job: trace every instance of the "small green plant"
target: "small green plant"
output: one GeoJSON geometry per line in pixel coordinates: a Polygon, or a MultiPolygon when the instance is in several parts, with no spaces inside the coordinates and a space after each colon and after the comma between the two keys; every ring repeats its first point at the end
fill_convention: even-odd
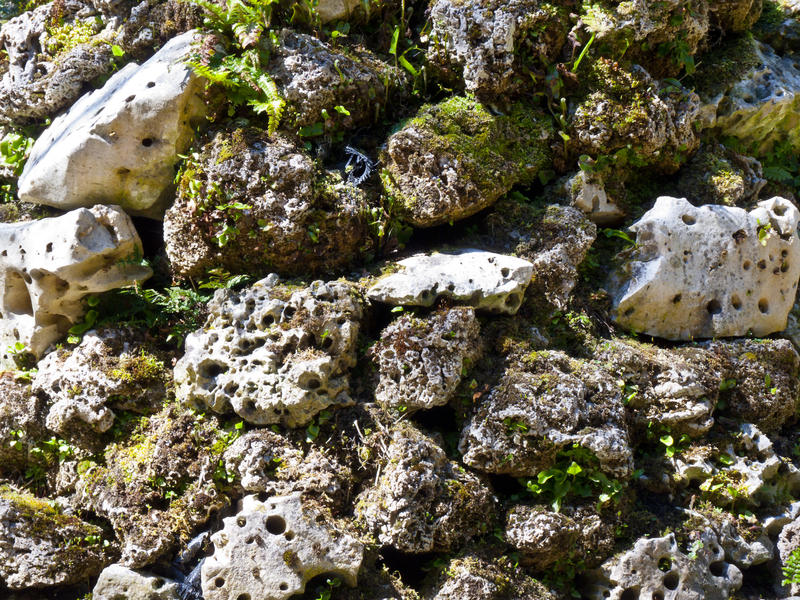
{"type": "Polygon", "coordinates": [[[33,145],[34,139],[19,132],[9,132],[0,141],[0,159],[2,159],[3,165],[11,169],[14,175],[18,176],[21,174],[31,149],[33,145]]]}
{"type": "Polygon", "coordinates": [[[782,569],[783,578],[782,585],[800,584],[800,548],[797,548],[789,554],[782,569]]]}
{"type": "Polygon", "coordinates": [[[762,246],[766,246],[767,242],[771,237],[773,232],[771,223],[766,223],[762,224],[759,219],[757,221],[757,237],[759,242],[762,246]]]}
{"type": "Polygon", "coordinates": [[[332,416],[332,412],[328,410],[323,410],[318,414],[316,418],[309,423],[306,429],[306,442],[313,442],[319,435],[321,426],[328,422],[332,416]]]}
{"type": "Polygon", "coordinates": [[[610,479],[599,470],[599,460],[592,452],[576,443],[568,449],[559,452],[554,466],[537,474],[534,479],[524,479],[520,481],[529,492],[549,503],[554,511],[560,511],[563,501],[573,495],[582,498],[597,497],[598,509],[619,498],[624,488],[621,482],[610,479]]]}
{"type": "Polygon", "coordinates": [[[324,587],[321,586],[316,589],[317,596],[314,600],[330,600],[332,596],[332,590],[340,586],[341,584],[341,580],[335,577],[331,579],[327,579],[324,587]]]}
{"type": "Polygon", "coordinates": [[[286,104],[267,68],[272,48],[277,44],[277,37],[271,29],[273,8],[279,0],[253,0],[249,2],[233,0],[220,4],[206,0],[185,0],[200,6],[205,12],[204,26],[221,37],[222,43],[195,53],[188,63],[197,74],[204,77],[211,83],[225,87],[231,107],[228,113],[232,116],[238,106],[247,105],[257,114],[266,114],[268,118],[268,131],[271,135],[276,131],[282,118],[286,104]]]}

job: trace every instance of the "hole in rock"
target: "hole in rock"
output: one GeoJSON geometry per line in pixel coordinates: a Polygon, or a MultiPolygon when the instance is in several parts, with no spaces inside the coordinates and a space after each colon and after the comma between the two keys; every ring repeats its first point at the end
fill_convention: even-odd
{"type": "Polygon", "coordinates": [[[513,308],[517,306],[520,302],[519,296],[515,295],[511,295],[506,298],[505,303],[508,307],[513,308]]]}
{"type": "Polygon", "coordinates": [[[504,267],[504,268],[501,269],[501,275],[504,277],[508,277],[510,272],[509,269],[504,267]]]}
{"type": "Polygon", "coordinates": [[[151,138],[145,138],[141,140],[141,144],[146,147],[151,147],[153,144],[153,139],[151,138]]]}
{"type": "Polygon", "coordinates": [[[242,516],[238,517],[236,522],[239,527],[244,527],[246,524],[246,518],[242,516]]]}
{"type": "Polygon", "coordinates": [[[152,81],[147,83],[147,88],[151,88],[155,86],[156,85],[154,81],[153,83],[152,81]]]}
{"type": "Polygon", "coordinates": [[[679,584],[679,577],[676,572],[672,572],[667,574],[664,578],[663,583],[666,588],[670,590],[676,590],[679,584]]]}
{"type": "Polygon", "coordinates": [[[268,532],[274,535],[278,535],[283,533],[286,529],[286,522],[281,516],[277,515],[272,515],[266,519],[266,528],[268,532]]]}
{"type": "Polygon", "coordinates": [[[773,210],[774,213],[778,216],[784,216],[787,210],[785,206],[777,205],[773,210]]]}
{"type": "Polygon", "coordinates": [[[628,317],[632,315],[635,311],[635,310],[632,306],[624,311],[623,316],[628,317]]]}
{"type": "Polygon", "coordinates": [[[769,312],[769,307],[768,300],[765,298],[761,298],[758,303],[758,307],[761,313],[766,314],[769,312]]]}
{"type": "Polygon", "coordinates": [[[789,267],[789,266],[788,262],[784,261],[783,261],[780,268],[780,272],[782,272],[784,273],[788,271],[789,267]]]}
{"type": "Polygon", "coordinates": [[[51,242],[46,245],[46,252],[48,253],[52,252],[53,248],[53,246],[52,242],[51,242]]]}
{"type": "Polygon", "coordinates": [[[250,600],[251,598],[251,596],[250,595],[246,593],[243,593],[238,595],[236,600],[250,600]]]}
{"type": "Polygon", "coordinates": [[[126,103],[133,101],[135,99],[135,95],[129,95],[125,100],[126,103]]]}
{"type": "Polygon", "coordinates": [[[219,577],[214,580],[214,586],[218,588],[223,587],[225,582],[224,578],[219,577]]]}
{"type": "Polygon", "coordinates": [[[208,362],[200,364],[199,371],[201,376],[208,379],[213,379],[220,375],[228,370],[228,367],[215,362],[208,362]]]}
{"type": "Polygon", "coordinates": [[[672,299],[672,303],[675,304],[679,303],[681,301],[682,297],[682,295],[680,294],[676,294],[672,299]]]}
{"type": "Polygon", "coordinates": [[[15,271],[10,271],[6,277],[6,284],[3,304],[7,310],[14,314],[21,315],[33,315],[33,310],[31,297],[24,279],[22,275],[15,271]]]}
{"type": "Polygon", "coordinates": [[[743,264],[743,269],[745,270],[749,270],[751,267],[751,262],[749,261],[745,261],[743,264]]]}
{"type": "Polygon", "coordinates": [[[639,588],[629,588],[624,590],[620,596],[620,600],[638,600],[639,596],[639,588]]]}
{"type": "Polygon", "coordinates": [[[686,214],[681,217],[683,222],[688,225],[694,225],[696,222],[696,218],[691,215],[686,214]]]}
{"type": "Polygon", "coordinates": [[[294,532],[290,531],[287,531],[284,536],[287,541],[289,541],[293,540],[295,536],[294,532]]]}
{"type": "Polygon", "coordinates": [[[672,560],[668,557],[662,557],[658,563],[658,568],[663,572],[669,572],[672,566],[672,560]]]}
{"type": "Polygon", "coordinates": [[[314,390],[319,388],[321,384],[321,383],[318,379],[314,378],[308,380],[307,385],[307,386],[310,390],[314,390]]]}
{"type": "Polygon", "coordinates": [[[709,570],[711,574],[717,577],[723,576],[726,570],[725,567],[725,563],[722,561],[717,561],[709,564],[709,570]]]}
{"type": "Polygon", "coordinates": [[[722,311],[721,303],[716,299],[710,301],[707,305],[707,311],[713,315],[720,314],[722,311]]]}
{"type": "Polygon", "coordinates": [[[762,259],[762,260],[757,263],[758,268],[761,269],[766,269],[766,261],[762,259]]]}
{"type": "Polygon", "coordinates": [[[279,586],[279,587],[281,591],[285,591],[288,590],[288,584],[284,582],[282,582],[279,586]]]}
{"type": "Polygon", "coordinates": [[[742,308],[742,303],[739,297],[735,294],[731,296],[731,303],[734,308],[734,309],[739,310],[742,308]]]}
{"type": "MultiPolygon", "coordinates": [[[[389,547],[383,547],[380,552],[380,557],[376,564],[377,568],[387,567],[390,572],[395,572],[399,573],[401,579],[404,584],[410,587],[415,588],[419,587],[429,572],[426,568],[430,561],[442,555],[432,553],[416,554],[406,554],[389,547]]],[[[319,583],[324,583],[325,579],[321,579],[319,583]]]]}
{"type": "Polygon", "coordinates": [[[282,318],[285,320],[290,320],[294,315],[296,311],[295,307],[290,306],[286,306],[283,311],[282,318]]]}
{"type": "Polygon", "coordinates": [[[748,237],[746,233],[745,230],[741,229],[733,233],[732,236],[737,243],[739,243],[748,237]]]}
{"type": "Polygon", "coordinates": [[[664,600],[664,594],[659,591],[655,591],[657,592],[653,592],[652,597],[653,600],[664,600]]]}

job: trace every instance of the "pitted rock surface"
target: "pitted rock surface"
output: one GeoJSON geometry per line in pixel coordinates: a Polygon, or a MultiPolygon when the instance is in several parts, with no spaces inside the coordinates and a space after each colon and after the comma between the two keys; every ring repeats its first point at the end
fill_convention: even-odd
{"type": "Polygon", "coordinates": [[[518,258],[473,249],[451,254],[437,253],[429,255],[421,254],[397,262],[402,269],[379,280],[368,292],[370,299],[394,305],[432,306],[438,297],[445,297],[487,312],[515,314],[522,303],[523,296],[533,274],[533,265],[529,262],[518,258]]]}
{"type": "Polygon", "coordinates": [[[443,449],[429,437],[412,427],[400,425],[394,432],[386,456],[386,462],[376,486],[365,491],[356,501],[357,513],[380,543],[407,553],[447,552],[485,530],[493,520],[494,502],[489,489],[479,478],[448,459],[443,449]]]}
{"type": "Polygon", "coordinates": [[[143,412],[157,409],[166,396],[167,371],[158,358],[144,351],[131,331],[107,329],[98,332],[94,330],[85,334],[79,345],[71,351],[58,350],[51,353],[37,364],[38,370],[33,379],[32,392],[41,394],[51,402],[45,423],[49,429],[65,437],[86,425],[98,432],[108,431],[116,416],[111,408],[143,412]]]}
{"type": "Polygon", "coordinates": [[[736,53],[730,56],[728,60],[739,61],[743,67],[737,77],[702,94],[703,102],[701,113],[704,126],[718,128],[723,135],[735,136],[745,148],[753,147],[759,155],[767,154],[777,142],[788,142],[793,149],[800,148],[800,133],[798,111],[800,104],[800,64],[797,54],[791,52],[782,57],[770,47],[754,39],[743,42],[750,45],[741,56],[742,47],[732,46],[736,53]]]}
{"type": "Polygon", "coordinates": [[[113,67],[111,44],[113,37],[112,27],[100,32],[106,25],[95,10],[91,3],[78,0],[69,0],[65,2],[50,2],[5,22],[0,29],[0,45],[9,59],[0,68],[0,122],[20,124],[52,117],[60,110],[67,107],[79,98],[88,82],[109,72],[113,67]],[[60,23],[62,27],[70,27],[75,32],[82,32],[86,40],[72,47],[61,48],[51,34],[54,23],[60,23]]]}
{"type": "Polygon", "coordinates": [[[101,571],[106,561],[101,544],[86,546],[75,544],[75,540],[83,540],[88,536],[103,536],[101,528],[85,522],[74,516],[65,514],[58,508],[26,492],[18,492],[4,485],[0,490],[0,578],[9,589],[19,589],[74,584],[95,576],[101,571]]]}
{"type": "Polygon", "coordinates": [[[254,430],[242,435],[225,451],[223,458],[227,471],[238,475],[238,481],[244,491],[252,493],[265,493],[269,495],[286,495],[297,491],[313,496],[318,501],[340,505],[350,497],[353,475],[350,469],[334,457],[316,449],[310,450],[306,455],[299,449],[289,443],[287,439],[269,430],[254,430]]]}
{"type": "Polygon", "coordinates": [[[24,201],[68,209],[100,203],[116,203],[132,214],[160,218],[173,195],[174,166],[180,153],[185,152],[194,138],[194,128],[200,124],[207,111],[201,96],[203,81],[184,63],[196,38],[196,32],[188,32],[173,39],[143,65],[130,64],[116,74],[100,89],[85,95],[64,114],[57,118],[35,143],[19,181],[19,198],[24,201]]]}
{"type": "Polygon", "coordinates": [[[355,353],[362,307],[354,289],[345,283],[315,281],[310,287],[293,292],[277,284],[277,277],[270,276],[241,291],[218,290],[208,305],[209,317],[204,328],[187,336],[185,355],[177,363],[174,372],[178,399],[221,413],[233,411],[248,422],[256,424],[282,423],[290,427],[305,425],[320,411],[330,406],[350,404],[348,372],[356,363],[355,353]]]}
{"type": "Polygon", "coordinates": [[[682,552],[673,533],[663,537],[648,539],[639,539],[631,550],[610,560],[589,576],[591,581],[584,593],[591,600],[623,600],[633,593],[645,598],[657,597],[666,600],[727,600],[742,584],[742,572],[735,566],[727,562],[717,533],[707,527],[699,536],[700,546],[691,557],[682,552]]]}
{"type": "Polygon", "coordinates": [[[163,600],[180,600],[177,583],[150,573],[134,571],[116,563],[107,567],[102,571],[92,592],[93,600],[163,600]]]}
{"type": "Polygon", "coordinates": [[[438,104],[423,106],[417,114],[387,140],[381,159],[385,166],[381,176],[385,192],[394,197],[402,217],[415,227],[430,227],[464,219],[490,206],[515,185],[532,183],[542,168],[550,161],[552,140],[554,132],[550,117],[527,105],[517,104],[500,116],[472,98],[454,97],[438,104]]]}
{"type": "Polygon", "coordinates": [[[613,300],[612,318],[621,325],[639,332],[674,340],[746,335],[764,336],[784,329],[795,298],[800,270],[800,241],[797,235],[797,224],[800,214],[791,202],[778,197],[763,201],[749,213],[742,209],[715,205],[694,207],[685,199],[659,197],[652,209],[630,228],[637,236],[637,246],[626,254],[626,261],[615,273],[610,282],[613,300]]]}
{"type": "Polygon", "coordinates": [[[387,406],[425,409],[447,404],[453,395],[465,371],[477,358],[480,352],[479,335],[479,325],[472,308],[454,308],[423,318],[404,315],[392,322],[383,332],[380,340],[373,349],[373,357],[378,366],[380,379],[375,395],[377,401],[387,406]]]}
{"type": "Polygon", "coordinates": [[[404,71],[379,60],[375,55],[365,50],[341,52],[313,36],[288,30],[278,32],[279,42],[271,56],[269,69],[287,106],[282,122],[298,128],[322,122],[326,129],[338,131],[372,123],[375,115],[392,95],[402,89],[405,78],[404,71]],[[350,114],[345,115],[336,111],[335,106],[345,106],[350,114]]]}
{"type": "Polygon", "coordinates": [[[302,501],[300,494],[270,497],[261,503],[254,495],[243,498],[242,510],[235,516],[224,519],[224,528],[212,536],[215,551],[202,565],[202,583],[203,597],[207,600],[226,600],[245,597],[257,599],[283,600],[304,591],[307,582],[314,577],[326,573],[335,574],[350,586],[355,586],[358,572],[362,562],[363,546],[351,535],[338,529],[320,512],[302,501]]]}
{"type": "Polygon", "coordinates": [[[574,361],[561,352],[536,353],[532,359],[518,363],[513,360],[501,379],[463,428],[459,448],[467,465],[486,472],[516,476],[534,476],[553,465],[557,451],[573,444],[579,444],[594,453],[602,470],[619,478],[628,477],[633,470],[633,458],[629,444],[620,389],[608,373],[592,364],[574,361]]]}
{"type": "Polygon", "coordinates": [[[555,59],[556,50],[565,40],[567,27],[559,21],[559,14],[540,5],[537,0],[488,1],[478,0],[461,1],[437,0],[430,6],[431,38],[427,51],[428,61],[446,71],[452,71],[463,79],[467,91],[493,99],[518,87],[523,78],[518,71],[519,63],[518,54],[524,51],[545,59],[555,59]]]}
{"type": "Polygon", "coordinates": [[[357,188],[344,182],[338,173],[319,168],[296,138],[281,134],[272,135],[253,129],[217,132],[182,170],[176,202],[166,213],[164,220],[165,245],[173,273],[181,277],[204,277],[209,270],[222,268],[232,273],[246,273],[258,276],[274,271],[290,275],[324,272],[343,267],[355,260],[366,243],[367,225],[363,216],[367,207],[365,194],[357,188]]]}
{"type": "MultiPolygon", "coordinates": [[[[82,300],[88,295],[130,285],[149,278],[151,269],[122,261],[142,251],[141,242],[129,217],[117,206],[95,206],[90,209],[78,209],[61,216],[34,221],[0,225],[0,290],[0,347],[9,348],[20,342],[37,357],[42,355],[50,344],[58,340],[85,312],[82,300]]],[[[7,366],[12,359],[7,350],[1,358],[7,366]]]]}

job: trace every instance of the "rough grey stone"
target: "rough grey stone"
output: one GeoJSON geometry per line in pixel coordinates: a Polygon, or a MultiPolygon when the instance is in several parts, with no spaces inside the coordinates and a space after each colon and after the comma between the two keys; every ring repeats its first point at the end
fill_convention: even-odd
{"type": "Polygon", "coordinates": [[[629,551],[604,563],[598,571],[590,576],[591,581],[584,593],[591,600],[623,600],[633,594],[646,598],[657,597],[666,600],[727,600],[742,584],[742,572],[735,566],[727,562],[717,534],[711,528],[707,528],[697,536],[702,546],[694,551],[694,557],[682,553],[673,533],[663,537],[639,539],[629,551]]]}
{"type": "Polygon", "coordinates": [[[145,411],[159,407],[166,395],[166,369],[158,358],[143,351],[131,331],[111,329],[86,333],[78,346],[71,351],[59,350],[51,353],[38,363],[32,382],[32,391],[49,399],[50,404],[46,420],[47,428],[66,437],[87,425],[98,432],[105,432],[112,426],[115,416],[112,409],[145,411]]]}
{"type": "Polygon", "coordinates": [[[207,600],[224,600],[243,597],[283,600],[304,591],[306,583],[315,576],[325,573],[335,574],[351,586],[355,586],[358,572],[362,562],[363,546],[349,534],[335,527],[324,514],[301,500],[300,494],[271,497],[262,502],[254,496],[244,497],[241,511],[235,516],[224,519],[224,528],[211,537],[216,551],[202,565],[202,581],[203,597],[207,600]]]}
{"type": "Polygon", "coordinates": [[[379,280],[368,292],[370,299],[394,305],[431,306],[438,297],[445,297],[489,312],[515,314],[521,305],[525,290],[532,277],[533,265],[526,260],[479,250],[470,249],[451,254],[438,253],[427,255],[416,255],[398,262],[402,269],[379,280]]]}
{"type": "Polygon", "coordinates": [[[178,588],[177,583],[159,576],[144,572],[137,572],[116,563],[105,568],[100,575],[91,595],[93,600],[163,600],[179,600],[178,588]]]}
{"type": "Polygon", "coordinates": [[[359,256],[367,238],[366,196],[361,190],[343,182],[340,174],[319,168],[304,150],[297,138],[279,134],[269,136],[265,131],[240,130],[216,132],[211,140],[184,163],[176,200],[164,217],[164,240],[173,273],[180,277],[204,277],[209,270],[221,268],[229,272],[262,275],[274,271],[289,275],[306,275],[344,267],[359,256]]]}
{"type": "Polygon", "coordinates": [[[89,544],[75,544],[75,539],[83,541],[87,536],[94,536],[99,540],[103,533],[99,527],[83,522],[77,517],[65,514],[57,507],[26,492],[18,492],[5,485],[0,491],[0,578],[9,589],[19,589],[74,584],[95,576],[102,570],[105,560],[101,543],[89,544]]]}
{"type": "Polygon", "coordinates": [[[387,406],[425,409],[446,404],[451,399],[465,371],[476,359],[480,351],[479,340],[479,326],[472,308],[454,308],[422,318],[403,315],[390,324],[382,333],[380,341],[372,348],[373,357],[378,366],[380,379],[375,395],[377,401],[387,406]]]}
{"type": "MultiPolygon", "coordinates": [[[[130,285],[151,276],[150,268],[121,262],[142,251],[141,243],[130,219],[117,206],[95,206],[90,209],[78,209],[61,216],[28,222],[0,225],[0,290],[0,348],[13,347],[18,341],[38,357],[85,313],[82,299],[88,295],[130,285]]],[[[3,365],[13,364],[7,349],[2,358],[3,365]]]]}
{"type": "Polygon", "coordinates": [[[594,453],[602,470],[619,478],[628,477],[633,469],[632,452],[629,446],[620,389],[605,371],[596,366],[571,359],[561,352],[540,352],[524,362],[513,359],[500,380],[463,428],[459,448],[467,465],[487,472],[517,476],[534,476],[553,465],[558,450],[578,444],[594,453]]]}
{"type": "Polygon", "coordinates": [[[764,336],[784,329],[795,298],[800,270],[800,242],[797,235],[797,224],[800,214],[791,202],[778,197],[761,202],[750,213],[738,208],[713,205],[694,207],[685,199],[659,197],[652,209],[630,228],[637,236],[637,246],[629,252],[623,265],[617,269],[610,282],[613,303],[612,318],[621,325],[639,332],[674,340],[746,335],[764,336]]]}
{"type": "Polygon", "coordinates": [[[282,423],[291,427],[305,425],[320,411],[334,404],[342,405],[350,403],[348,371],[356,362],[355,353],[362,308],[353,288],[343,283],[317,281],[307,288],[293,292],[277,284],[277,277],[270,276],[241,291],[218,290],[208,305],[209,317],[204,328],[187,336],[185,354],[175,366],[174,375],[178,399],[221,413],[233,411],[247,421],[256,424],[282,423]]]}
{"type": "Polygon", "coordinates": [[[385,457],[386,462],[376,486],[367,490],[356,500],[357,514],[381,545],[389,545],[404,553],[446,552],[488,528],[493,516],[493,502],[490,490],[475,476],[448,459],[443,449],[431,439],[412,427],[401,425],[395,429],[385,457]]]}
{"type": "Polygon", "coordinates": [[[160,218],[173,193],[174,165],[180,153],[185,152],[193,140],[195,129],[207,112],[201,96],[203,83],[184,62],[196,37],[195,32],[188,32],[173,39],[143,65],[130,64],[116,74],[100,89],[85,95],[51,125],[36,141],[18,183],[20,200],[67,209],[101,203],[116,203],[132,214],[160,218]]]}

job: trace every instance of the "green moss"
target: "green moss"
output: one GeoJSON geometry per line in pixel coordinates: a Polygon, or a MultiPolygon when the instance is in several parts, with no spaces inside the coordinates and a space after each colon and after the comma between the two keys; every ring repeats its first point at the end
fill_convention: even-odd
{"type": "Polygon", "coordinates": [[[52,57],[57,57],[70,51],[80,45],[91,42],[95,32],[95,23],[90,21],[76,20],[74,22],[68,23],[61,22],[47,27],[49,37],[46,43],[46,50],[52,57]]]}
{"type": "Polygon", "coordinates": [[[118,368],[111,370],[109,375],[114,378],[128,383],[139,382],[145,383],[149,381],[159,380],[163,378],[165,374],[165,364],[153,355],[142,349],[140,355],[136,356],[124,356],[120,361],[118,368]]]}
{"type": "Polygon", "coordinates": [[[746,35],[727,38],[713,50],[703,55],[696,72],[685,84],[689,87],[693,87],[702,98],[712,98],[726,91],[734,83],[739,80],[749,71],[757,66],[760,62],[752,36],[746,35]]]}

